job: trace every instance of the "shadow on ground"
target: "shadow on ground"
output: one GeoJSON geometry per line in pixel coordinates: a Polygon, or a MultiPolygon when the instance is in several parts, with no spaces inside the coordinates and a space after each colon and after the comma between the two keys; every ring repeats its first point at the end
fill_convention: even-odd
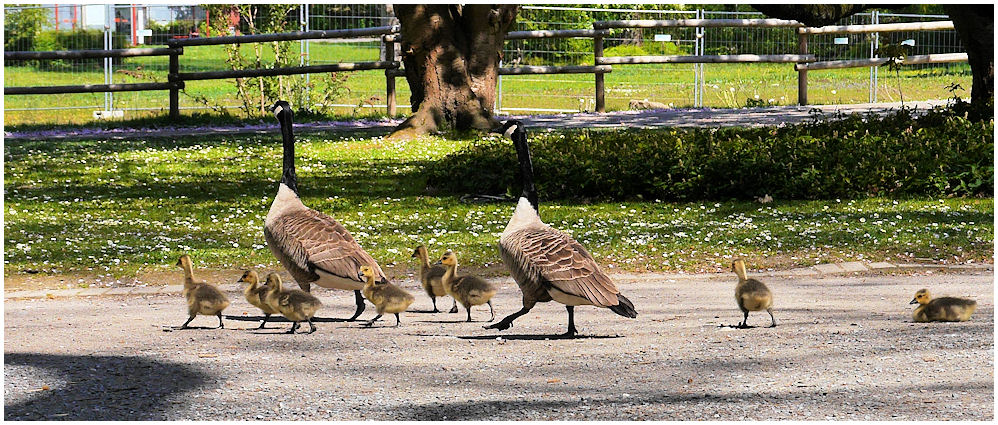
{"type": "Polygon", "coordinates": [[[190,366],[138,357],[124,356],[82,356],[29,353],[4,353],[4,369],[14,366],[26,366],[43,369],[68,383],[64,386],[53,382],[51,389],[36,391],[25,400],[8,404],[11,396],[5,387],[4,420],[170,420],[168,413],[172,409],[171,396],[186,392],[204,385],[209,375],[190,366]]]}

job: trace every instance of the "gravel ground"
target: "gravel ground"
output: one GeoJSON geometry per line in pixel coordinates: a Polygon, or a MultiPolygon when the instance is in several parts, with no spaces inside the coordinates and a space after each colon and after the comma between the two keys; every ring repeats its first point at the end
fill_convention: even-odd
{"type": "MultiPolygon", "coordinates": [[[[837,113],[851,114],[855,113],[862,114],[873,113],[882,115],[896,112],[902,106],[900,102],[831,105],[789,106],[726,109],[702,108],[663,109],[593,113],[510,115],[497,116],[499,120],[520,119],[530,128],[607,128],[622,127],[633,128],[688,127],[772,126],[797,123],[817,118],[811,111],[819,111],[829,118],[835,118],[837,113]]],[[[4,132],[4,140],[47,140],[104,138],[114,140],[157,137],[199,136],[208,133],[218,135],[274,134],[280,131],[275,122],[265,120],[258,124],[160,127],[156,128],[104,128],[70,127],[42,130],[4,132]]],[[[346,121],[295,123],[296,133],[331,132],[346,131],[355,135],[359,131],[372,131],[376,133],[387,133],[404,120],[387,118],[378,120],[363,119],[346,121]]],[[[919,113],[947,104],[946,100],[906,101],[905,106],[919,113]]]]}
{"type": "MultiPolygon", "coordinates": [[[[290,419],[327,420],[597,419],[602,420],[667,419],[933,419],[994,420],[994,333],[993,272],[970,274],[865,275],[818,278],[764,278],[774,292],[778,328],[730,329],[741,317],[733,299],[734,275],[701,275],[663,281],[621,276],[616,282],[640,312],[634,321],[589,307],[577,308],[577,324],[586,338],[568,340],[543,337],[565,331],[566,315],[560,304],[541,304],[503,333],[482,329],[482,323],[464,323],[462,314],[408,312],[402,315],[403,326],[365,329],[354,323],[322,321],[316,334],[283,335],[288,323],[274,323],[274,329],[255,331],[257,311],[234,292],[225,329],[165,330],[185,320],[184,301],[177,295],[19,300],[4,301],[4,419],[93,420],[101,419],[218,420],[290,419]],[[922,286],[940,294],[975,298],[980,306],[969,323],[912,324],[908,302],[922,286]]],[[[325,304],[320,317],[346,317],[352,312],[352,294],[318,289],[325,304]]],[[[499,318],[519,308],[519,291],[507,278],[494,300],[499,318]]],[[[403,285],[418,297],[413,310],[428,310],[431,304],[410,279],[403,285]]],[[[769,316],[753,312],[749,324],[767,325],[769,316]]],[[[199,317],[191,325],[215,326],[215,318],[199,317]]],[[[476,320],[487,320],[488,312],[480,307],[472,312],[476,320]]]]}

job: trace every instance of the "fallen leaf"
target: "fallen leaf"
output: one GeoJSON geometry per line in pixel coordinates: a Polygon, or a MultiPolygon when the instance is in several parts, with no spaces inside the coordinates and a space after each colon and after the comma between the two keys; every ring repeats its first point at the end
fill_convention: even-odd
{"type": "Polygon", "coordinates": [[[48,385],[44,385],[40,388],[43,390],[50,390],[50,387],[48,385]]]}
{"type": "Polygon", "coordinates": [[[198,356],[200,358],[213,358],[218,357],[218,355],[213,353],[199,353],[198,356]]]}
{"type": "Polygon", "coordinates": [[[691,377],[689,380],[688,378],[688,382],[690,385],[693,381],[693,380],[691,377]]]}
{"type": "Polygon", "coordinates": [[[547,380],[547,383],[555,383],[560,382],[560,379],[554,378],[547,380]]]}
{"type": "Polygon", "coordinates": [[[50,299],[54,299],[56,297],[51,293],[46,293],[46,298],[50,299]]]}

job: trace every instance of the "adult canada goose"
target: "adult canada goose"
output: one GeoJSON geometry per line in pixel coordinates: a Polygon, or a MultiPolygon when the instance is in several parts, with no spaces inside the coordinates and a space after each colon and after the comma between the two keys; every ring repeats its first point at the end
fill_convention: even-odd
{"type": "Polygon", "coordinates": [[[265,302],[265,296],[268,291],[268,286],[259,284],[259,277],[256,271],[252,270],[247,270],[237,282],[249,283],[244,290],[245,299],[251,304],[262,310],[265,315],[263,320],[257,329],[264,329],[269,317],[274,314],[280,314],[279,310],[271,306],[265,302]]]}
{"type": "Polygon", "coordinates": [[[294,138],[292,129],[293,113],[287,101],[277,101],[272,109],[281,125],[283,140],[283,172],[277,193],[265,220],[264,232],[268,246],[304,291],[309,292],[313,283],[321,287],[354,291],[357,308],[355,314],[347,320],[355,320],[365,309],[364,297],[361,292],[365,283],[359,277],[361,265],[371,265],[380,281],[388,282],[386,276],[375,260],[362,248],[342,225],[331,217],[306,207],[300,200],[294,164],[294,138]]]}
{"type": "Polygon", "coordinates": [[[917,291],[914,298],[909,304],[920,304],[913,313],[913,321],[918,322],[949,321],[967,321],[976,309],[976,301],[972,300],[952,297],[944,297],[932,299],[928,289],[922,289],[917,291]]]}
{"type": "Polygon", "coordinates": [[[735,289],[735,295],[738,306],[744,314],[744,320],[737,326],[740,328],[748,328],[747,321],[749,311],[767,311],[771,317],[772,322],[770,327],[776,327],[776,322],[772,312],[773,298],[773,294],[764,283],[755,279],[751,279],[747,277],[746,269],[744,260],[740,259],[736,259],[732,264],[732,268],[738,277],[739,281],[735,289]]]}
{"type": "MultiPolygon", "coordinates": [[[[419,275],[421,284],[424,290],[431,299],[433,304],[433,313],[439,312],[436,304],[436,298],[447,294],[442,282],[442,278],[446,271],[445,267],[441,265],[430,265],[429,258],[425,245],[418,245],[411,256],[419,259],[419,275]]],[[[453,302],[452,307],[449,312],[455,314],[458,310],[456,304],[456,300],[452,300],[453,302]]]]}
{"type": "Polygon", "coordinates": [[[574,322],[574,307],[580,305],[590,305],[609,309],[623,317],[634,318],[638,315],[632,303],[622,295],[607,274],[602,271],[590,253],[579,243],[570,236],[543,223],[538,214],[538,199],[533,180],[533,172],[525,129],[520,121],[511,120],[502,125],[501,132],[513,140],[520,165],[520,174],[523,190],[515,210],[499,241],[501,256],[521,290],[523,297],[523,308],[485,329],[507,330],[515,319],[525,314],[538,302],[556,301],[565,305],[568,313],[568,329],[564,336],[574,336],[577,332],[574,322]]]}
{"type": "Polygon", "coordinates": [[[222,312],[230,303],[224,293],[215,286],[203,281],[194,280],[192,262],[189,254],[182,254],[176,264],[184,270],[184,284],[183,295],[187,300],[189,318],[179,329],[187,329],[190,322],[198,315],[213,315],[219,318],[219,328],[224,328],[222,317],[222,312]]]}

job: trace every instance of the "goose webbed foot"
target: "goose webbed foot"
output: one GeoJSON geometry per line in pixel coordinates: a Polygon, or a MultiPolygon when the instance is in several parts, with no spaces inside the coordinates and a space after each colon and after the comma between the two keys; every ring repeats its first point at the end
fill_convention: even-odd
{"type": "Polygon", "coordinates": [[[310,319],[308,319],[308,323],[310,326],[310,330],[306,333],[310,334],[316,331],[317,330],[316,326],[312,323],[310,319]]]}
{"type": "Polygon", "coordinates": [[[196,317],[195,315],[191,315],[185,323],[176,329],[188,329],[189,327],[189,323],[196,317]]]}
{"type": "Polygon", "coordinates": [[[449,311],[449,313],[456,313],[459,311],[458,308],[455,303],[449,311]]]}
{"type": "Polygon", "coordinates": [[[256,328],[257,330],[261,329],[265,329],[265,326],[270,316],[270,314],[265,314],[265,316],[263,320],[260,325],[256,328]]]}
{"type": "Polygon", "coordinates": [[[382,314],[378,314],[378,315],[368,321],[364,322],[361,326],[368,327],[372,327],[375,321],[382,317],[382,314]]]}
{"type": "Polygon", "coordinates": [[[220,329],[224,329],[224,324],[222,318],[222,313],[220,312],[216,314],[219,320],[219,326],[216,328],[220,329]]]}
{"type": "Polygon", "coordinates": [[[291,328],[285,333],[289,334],[294,334],[297,329],[299,326],[299,322],[293,322],[293,324],[291,328]]]}

